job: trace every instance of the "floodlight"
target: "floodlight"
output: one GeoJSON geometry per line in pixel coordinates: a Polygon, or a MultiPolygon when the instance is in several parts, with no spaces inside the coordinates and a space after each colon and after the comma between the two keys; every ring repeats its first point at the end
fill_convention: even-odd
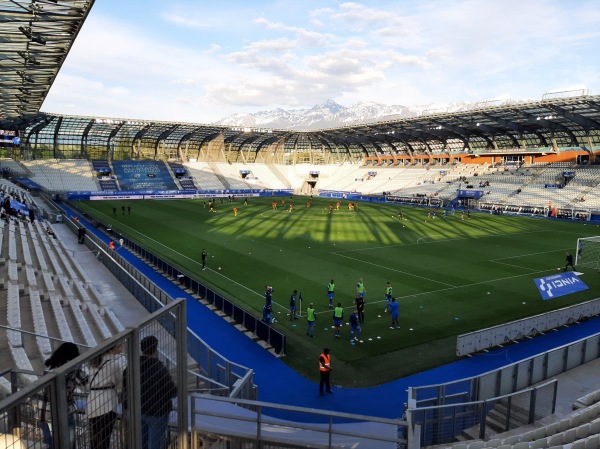
{"type": "Polygon", "coordinates": [[[31,37],[31,42],[37,43],[41,45],[45,45],[46,44],[46,40],[41,37],[41,35],[37,34],[33,34],[32,39],[31,37]]]}
{"type": "Polygon", "coordinates": [[[32,33],[31,28],[27,27],[20,26],[19,29],[31,42],[38,43],[42,45],[46,45],[46,40],[42,38],[40,34],[38,33],[32,33]]]}
{"type": "Polygon", "coordinates": [[[31,39],[32,35],[31,33],[31,29],[30,28],[22,27],[24,26],[19,26],[19,30],[28,38],[31,39]]]}

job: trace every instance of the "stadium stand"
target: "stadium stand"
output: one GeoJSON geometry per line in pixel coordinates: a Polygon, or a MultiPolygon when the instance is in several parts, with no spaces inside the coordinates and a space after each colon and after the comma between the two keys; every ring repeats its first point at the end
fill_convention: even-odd
{"type": "Polygon", "coordinates": [[[82,159],[53,159],[49,160],[35,160],[23,161],[22,163],[32,174],[31,179],[51,192],[84,191],[97,191],[98,187],[95,181],[92,166],[89,161],[82,159]]]}
{"type": "Polygon", "coordinates": [[[238,166],[226,163],[215,163],[211,165],[215,173],[225,178],[227,184],[227,188],[230,190],[251,189],[251,187],[242,177],[240,173],[238,166]]]}
{"type": "Polygon", "coordinates": [[[192,177],[188,175],[187,170],[181,162],[168,161],[168,165],[175,178],[183,190],[197,190],[192,177]]]}
{"type": "Polygon", "coordinates": [[[192,177],[196,186],[200,189],[205,190],[221,190],[226,189],[224,185],[212,170],[208,163],[200,162],[189,162],[183,165],[185,165],[189,173],[192,177]]]}
{"type": "Polygon", "coordinates": [[[161,161],[113,161],[112,166],[119,183],[121,190],[133,191],[136,190],[178,190],[174,180],[165,163],[161,161]]]}
{"type": "MultiPolygon", "coordinates": [[[[73,253],[64,249],[59,239],[51,237],[47,231],[52,225],[37,220],[33,223],[10,220],[8,224],[2,227],[2,241],[1,254],[7,259],[0,269],[0,276],[8,280],[3,291],[7,298],[4,303],[6,322],[12,330],[7,331],[10,352],[16,368],[41,373],[43,369],[42,361],[52,352],[53,346],[47,335],[60,335],[62,340],[83,342],[88,346],[95,346],[97,342],[110,337],[116,332],[123,331],[123,326],[106,304],[73,258],[73,253]],[[35,337],[22,333],[20,329],[34,333],[35,337]],[[62,290],[59,297],[57,286],[62,290]]],[[[31,382],[38,377],[26,375],[21,380],[31,382]]]]}
{"type": "Polygon", "coordinates": [[[237,164],[238,170],[250,170],[251,172],[245,179],[250,188],[257,189],[269,189],[274,190],[287,189],[291,188],[291,182],[283,175],[279,169],[272,164],[259,164],[245,165],[237,164]]]}
{"type": "Polygon", "coordinates": [[[12,177],[27,177],[32,175],[30,171],[22,164],[16,161],[11,158],[0,158],[0,166],[2,167],[2,171],[6,172],[6,175],[12,177]]]}

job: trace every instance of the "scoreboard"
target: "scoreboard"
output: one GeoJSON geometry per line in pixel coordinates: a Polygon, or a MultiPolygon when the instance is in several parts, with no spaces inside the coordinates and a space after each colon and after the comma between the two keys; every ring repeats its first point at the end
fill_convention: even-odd
{"type": "Polygon", "coordinates": [[[20,138],[19,131],[11,130],[4,130],[0,129],[0,146],[5,147],[20,147],[20,138]]]}

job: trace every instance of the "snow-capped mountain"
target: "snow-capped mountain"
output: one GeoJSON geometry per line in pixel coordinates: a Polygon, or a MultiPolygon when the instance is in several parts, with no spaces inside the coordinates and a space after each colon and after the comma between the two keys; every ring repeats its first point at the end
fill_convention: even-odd
{"type": "Polygon", "coordinates": [[[414,117],[420,115],[447,112],[458,112],[472,108],[474,103],[462,102],[447,104],[430,104],[410,107],[399,105],[391,106],[373,102],[361,102],[348,107],[343,106],[332,100],[327,100],[326,102],[308,109],[302,109],[286,110],[279,108],[273,110],[231,115],[214,122],[215,125],[220,125],[282,129],[296,129],[305,130],[329,128],[355,124],[414,117]]]}

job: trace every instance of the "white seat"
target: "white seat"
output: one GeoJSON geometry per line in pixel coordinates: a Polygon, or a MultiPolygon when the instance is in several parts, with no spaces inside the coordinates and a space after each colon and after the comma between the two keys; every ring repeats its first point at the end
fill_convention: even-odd
{"type": "Polygon", "coordinates": [[[49,339],[42,336],[48,336],[47,329],[39,293],[37,290],[30,288],[29,290],[30,304],[35,333],[39,335],[35,337],[40,353],[46,357],[52,353],[52,347],[49,339]]]}
{"type": "Polygon", "coordinates": [[[491,439],[485,443],[485,448],[495,448],[501,445],[502,441],[502,440],[498,438],[493,438],[495,439],[491,439]]]}
{"type": "Polygon", "coordinates": [[[524,441],[520,441],[513,446],[513,449],[529,449],[529,444],[531,443],[524,441]]]}
{"type": "Polygon", "coordinates": [[[73,313],[75,320],[75,322],[83,336],[85,342],[87,346],[93,347],[97,344],[92,332],[83,314],[79,301],[75,300],[68,301],[70,308],[73,313]]]}
{"type": "Polygon", "coordinates": [[[546,429],[545,427],[541,427],[533,430],[533,440],[536,440],[547,437],[546,436],[546,429]]]}
{"type": "Polygon", "coordinates": [[[468,446],[468,449],[483,449],[485,444],[483,441],[473,441],[475,442],[471,442],[468,446]]]}
{"type": "Polygon", "coordinates": [[[101,313],[104,315],[105,319],[107,319],[114,330],[118,333],[122,332],[125,328],[116,316],[113,311],[108,308],[107,306],[104,306],[101,313]]]}
{"type": "Polygon", "coordinates": [[[113,334],[108,328],[106,324],[98,312],[96,305],[90,302],[85,304],[89,313],[92,317],[92,319],[96,327],[100,332],[103,339],[109,339],[113,334]]]}
{"type": "Polygon", "coordinates": [[[583,439],[587,438],[590,434],[589,432],[590,426],[589,422],[581,425],[576,428],[576,439],[583,439]]]}
{"type": "Polygon", "coordinates": [[[551,447],[552,446],[562,445],[563,440],[563,436],[562,433],[557,433],[555,434],[550,436],[547,441],[547,445],[551,447]]]}
{"type": "Polygon", "coordinates": [[[546,426],[546,436],[552,436],[556,434],[558,432],[559,424],[557,421],[546,426]]]}
{"type": "Polygon", "coordinates": [[[521,435],[513,435],[508,437],[503,440],[503,445],[511,445],[511,446],[519,442],[520,442],[521,435]]]}
{"type": "Polygon", "coordinates": [[[56,323],[62,340],[72,342],[74,341],[65,315],[59,298],[54,294],[50,293],[50,298],[51,308],[53,312],[56,323]]]}
{"type": "MultiPolygon", "coordinates": [[[[16,329],[21,329],[21,315],[19,293],[19,289],[17,285],[9,282],[7,286],[7,322],[9,327],[16,329]]],[[[17,331],[7,330],[7,337],[11,347],[23,347],[23,342],[22,333],[17,331]]]]}
{"type": "Polygon", "coordinates": [[[598,449],[600,446],[600,435],[596,434],[587,438],[585,441],[585,449],[598,449]]]}
{"type": "Polygon", "coordinates": [[[531,431],[526,432],[521,436],[521,440],[519,441],[528,442],[534,441],[535,430],[531,430],[531,431]]]}
{"type": "Polygon", "coordinates": [[[596,418],[598,419],[596,419],[590,423],[590,435],[600,434],[600,419],[596,418]]]}
{"type": "Polygon", "coordinates": [[[563,434],[563,444],[568,444],[573,443],[576,439],[576,428],[571,428],[566,430],[563,434]]]}

